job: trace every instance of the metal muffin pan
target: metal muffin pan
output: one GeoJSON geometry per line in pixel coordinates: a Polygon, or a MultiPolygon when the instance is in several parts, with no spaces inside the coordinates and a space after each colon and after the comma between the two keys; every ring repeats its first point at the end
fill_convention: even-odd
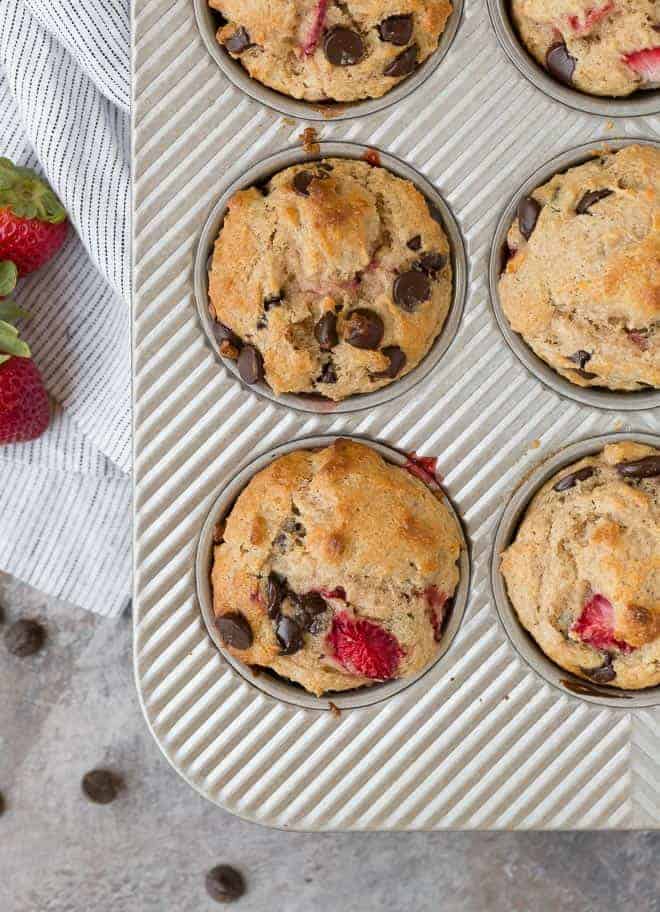
{"type": "Polygon", "coordinates": [[[580,387],[563,377],[537,355],[519,334],[512,329],[503,311],[499,297],[498,284],[501,272],[501,256],[509,229],[516,216],[516,210],[519,200],[550,179],[554,174],[563,172],[593,158],[594,151],[615,151],[632,144],[651,145],[660,148],[660,143],[651,140],[637,139],[613,139],[598,143],[591,142],[566,151],[548,161],[533,172],[511,198],[503,211],[496,228],[491,247],[489,266],[489,283],[491,300],[497,321],[506,341],[514,353],[531,373],[542,382],[563,396],[596,408],[624,411],[635,411],[660,407],[660,390],[616,391],[591,387],[580,387]]]}
{"type": "Polygon", "coordinates": [[[645,708],[660,705],[660,685],[637,691],[627,691],[591,683],[563,669],[547,657],[520,622],[508,596],[506,585],[500,569],[501,555],[516,537],[518,528],[534,496],[547,481],[561,470],[587,456],[599,453],[609,442],[634,441],[660,448],[660,436],[643,433],[624,432],[598,436],[574,443],[542,461],[518,486],[502,513],[495,535],[491,560],[491,582],[494,599],[500,619],[514,647],[525,661],[546,681],[566,694],[600,705],[628,711],[632,708],[645,708]]]}
{"type": "Polygon", "coordinates": [[[561,83],[550,75],[535,59],[525,47],[517,32],[510,14],[510,0],[487,0],[489,15],[498,40],[508,58],[525,78],[541,91],[555,100],[569,107],[589,114],[607,117],[628,117],[645,116],[660,113],[660,89],[640,90],[625,98],[620,98],[590,95],[561,83]]]}
{"type": "MultiPolygon", "coordinates": [[[[468,597],[470,574],[469,548],[458,513],[444,492],[438,492],[439,499],[455,518],[460,534],[462,547],[459,562],[459,581],[454,597],[454,605],[445,623],[439,648],[434,660],[414,676],[321,697],[308,693],[301,687],[263,669],[257,674],[226,649],[218,634],[215,622],[210,575],[213,551],[213,535],[215,524],[230,512],[236,499],[254,475],[285,454],[302,449],[312,449],[328,446],[343,435],[318,435],[285,443],[263,453],[239,470],[223,489],[214,503],[202,527],[196,552],[195,569],[197,597],[208,634],[225,659],[248,683],[273,698],[305,709],[318,710],[331,710],[330,699],[335,708],[341,710],[357,709],[374,705],[420,683],[424,675],[441,661],[448,651],[461,623],[468,597]]],[[[355,441],[370,447],[390,463],[400,466],[405,465],[407,457],[399,451],[380,443],[359,437],[350,437],[355,441]]]]}
{"type": "Polygon", "coordinates": [[[273,175],[290,166],[330,158],[363,159],[366,153],[373,150],[377,152],[382,166],[397,176],[411,181],[426,199],[433,216],[442,224],[450,246],[453,288],[452,301],[443,327],[422,361],[410,372],[373,392],[353,395],[337,403],[321,396],[294,394],[277,395],[264,380],[248,388],[282,406],[305,412],[336,415],[376,407],[408,393],[431,373],[442,359],[457,333],[463,313],[468,283],[468,264],[460,228],[452,212],[432,183],[400,159],[373,147],[347,142],[321,142],[318,153],[310,154],[299,146],[278,152],[257,163],[224,189],[205,222],[198,241],[194,265],[194,284],[198,315],[204,332],[215,358],[242,384],[236,363],[230,359],[222,358],[218,350],[218,327],[208,311],[208,270],[214,244],[223,223],[229,200],[239,190],[267,182],[273,175]]]}
{"type": "Polygon", "coordinates": [[[409,76],[397,84],[383,96],[355,102],[311,102],[292,98],[269,87],[252,78],[238,60],[234,59],[216,40],[219,17],[209,6],[207,0],[193,0],[195,16],[198,28],[207,51],[226,77],[239,89],[256,101],[280,113],[309,121],[346,120],[375,113],[401,102],[419,87],[436,71],[452,45],[462,18],[463,0],[452,0],[453,8],[436,50],[409,76]]]}

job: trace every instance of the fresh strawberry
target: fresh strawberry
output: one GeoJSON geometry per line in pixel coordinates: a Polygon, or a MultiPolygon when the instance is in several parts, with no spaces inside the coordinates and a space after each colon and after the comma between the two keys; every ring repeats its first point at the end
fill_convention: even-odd
{"type": "Polygon", "coordinates": [[[614,638],[614,608],[607,598],[599,594],[594,594],[584,605],[580,617],[576,620],[571,629],[583,642],[598,650],[618,650],[624,653],[630,653],[633,648],[627,642],[614,638]]]}
{"type": "Polygon", "coordinates": [[[328,0],[318,0],[314,9],[314,18],[310,29],[302,45],[302,51],[305,56],[310,56],[316,49],[323,27],[328,6],[328,0]]]}
{"type": "Polygon", "coordinates": [[[39,372],[31,359],[29,347],[19,337],[18,332],[9,321],[26,315],[12,302],[4,299],[0,304],[0,444],[22,442],[38,438],[48,427],[50,416],[49,400],[39,372]]]}
{"type": "Polygon", "coordinates": [[[645,85],[660,85],[660,46],[657,47],[647,48],[623,55],[622,60],[641,77],[645,85]]]}
{"type": "Polygon", "coordinates": [[[328,640],[337,661],[350,671],[371,679],[387,680],[395,675],[400,659],[404,654],[395,637],[380,626],[367,620],[356,619],[344,611],[334,616],[328,640]]]}
{"type": "Polygon", "coordinates": [[[0,158],[0,260],[10,260],[16,265],[19,276],[23,276],[39,268],[54,256],[64,242],[68,227],[66,212],[51,188],[30,169],[16,166],[8,158],[0,158]]]}
{"type": "Polygon", "coordinates": [[[592,30],[595,25],[609,14],[614,8],[614,2],[606,2],[603,6],[590,8],[585,11],[583,19],[574,14],[568,17],[569,24],[574,34],[579,37],[586,35],[592,30]]]}

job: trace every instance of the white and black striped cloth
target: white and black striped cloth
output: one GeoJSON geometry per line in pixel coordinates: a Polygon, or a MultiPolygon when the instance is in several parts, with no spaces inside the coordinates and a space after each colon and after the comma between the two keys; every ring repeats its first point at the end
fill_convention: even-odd
{"type": "Polygon", "coordinates": [[[15,297],[33,316],[22,328],[55,404],[52,424],[46,435],[33,443],[0,448],[0,568],[47,592],[104,615],[118,614],[128,602],[130,571],[130,376],[129,372],[130,148],[130,18],[127,0],[0,0],[0,153],[43,172],[66,206],[74,227],[63,250],[46,268],[22,282],[15,297]]]}

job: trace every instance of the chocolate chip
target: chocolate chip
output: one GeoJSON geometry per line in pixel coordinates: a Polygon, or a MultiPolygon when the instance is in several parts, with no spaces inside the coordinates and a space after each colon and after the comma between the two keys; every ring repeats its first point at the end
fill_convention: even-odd
{"type": "Polygon", "coordinates": [[[407,246],[410,250],[414,251],[418,251],[421,247],[421,235],[416,235],[407,242],[407,246]]]}
{"type": "Polygon", "coordinates": [[[613,194],[613,191],[608,189],[599,189],[586,192],[579,201],[576,206],[576,214],[590,214],[589,211],[590,207],[601,200],[613,194]]]}
{"type": "Polygon", "coordinates": [[[584,350],[577,350],[573,355],[568,356],[568,360],[578,365],[580,369],[583,369],[587,363],[591,360],[592,354],[584,350]]]}
{"type": "Polygon", "coordinates": [[[324,383],[333,384],[337,382],[337,376],[334,364],[330,361],[323,365],[320,374],[316,381],[318,383],[324,383]]]}
{"type": "Polygon", "coordinates": [[[413,28],[413,19],[412,15],[393,15],[381,21],[378,28],[381,40],[392,44],[396,46],[406,46],[412,36],[413,28]]]}
{"type": "Polygon", "coordinates": [[[295,173],[292,184],[295,191],[298,195],[307,196],[309,195],[308,188],[315,176],[313,172],[305,170],[295,173]]]}
{"type": "Polygon", "coordinates": [[[387,66],[383,72],[384,75],[390,77],[402,77],[410,74],[415,68],[417,60],[418,48],[417,44],[413,44],[400,54],[387,66]]]}
{"type": "Polygon", "coordinates": [[[101,769],[96,769],[85,774],[81,783],[82,790],[86,797],[94,803],[101,804],[108,804],[115,800],[119,793],[123,785],[122,780],[117,775],[110,771],[101,769]]]}
{"type": "Polygon", "coordinates": [[[280,612],[281,604],[286,594],[287,589],[286,580],[275,572],[271,572],[268,577],[266,590],[267,600],[267,611],[270,618],[275,619],[280,612]]]}
{"type": "Polygon", "coordinates": [[[249,622],[241,612],[231,612],[220,616],[215,621],[220,637],[225,644],[240,650],[248,649],[252,645],[253,639],[253,635],[249,622]]]}
{"type": "Polygon", "coordinates": [[[284,615],[281,615],[277,622],[276,629],[276,636],[282,648],[279,654],[286,655],[290,655],[300,650],[303,645],[303,632],[300,626],[295,620],[284,615]]]}
{"type": "Polygon", "coordinates": [[[537,221],[542,207],[536,199],[528,195],[519,201],[517,209],[518,225],[520,232],[526,240],[529,240],[537,221]]]}
{"type": "Polygon", "coordinates": [[[229,327],[222,323],[217,323],[216,336],[218,336],[222,339],[227,341],[236,348],[240,350],[242,346],[242,341],[239,336],[234,333],[229,327]]]}
{"type": "Polygon", "coordinates": [[[327,610],[327,604],[321,595],[315,592],[311,592],[301,596],[301,606],[308,615],[315,617],[327,610]]]}
{"type": "Polygon", "coordinates": [[[321,162],[318,164],[318,168],[324,171],[329,172],[333,171],[333,165],[332,165],[327,162],[321,162]]]}
{"type": "Polygon", "coordinates": [[[418,270],[413,269],[398,275],[393,284],[393,297],[395,304],[407,312],[412,312],[422,303],[430,298],[431,294],[430,282],[426,274],[418,270]]]}
{"type": "Polygon", "coordinates": [[[338,344],[337,323],[337,317],[335,313],[331,311],[327,311],[321,317],[314,327],[314,334],[322,351],[328,351],[338,344]]]}
{"type": "Polygon", "coordinates": [[[6,647],[12,655],[22,658],[28,657],[38,652],[43,646],[45,639],[45,629],[39,622],[29,619],[21,619],[12,624],[7,630],[4,637],[6,647]]]}
{"type": "Polygon", "coordinates": [[[503,273],[510,259],[514,256],[516,251],[510,247],[507,241],[505,241],[502,246],[500,254],[500,264],[499,271],[501,275],[503,273]]]}
{"type": "Polygon", "coordinates": [[[243,896],[246,888],[243,876],[234,868],[228,865],[217,865],[206,874],[205,881],[206,890],[211,899],[221,903],[233,902],[243,896]]]}
{"type": "Polygon", "coordinates": [[[570,55],[564,41],[553,44],[548,50],[546,56],[546,65],[549,72],[559,81],[568,85],[572,85],[572,79],[576,64],[576,60],[570,55]]]}
{"type": "Polygon", "coordinates": [[[590,668],[580,667],[581,672],[598,684],[606,684],[610,682],[616,677],[616,673],[613,667],[611,657],[608,655],[602,665],[594,668],[590,668]]]}
{"type": "Polygon", "coordinates": [[[323,46],[325,55],[330,64],[334,66],[351,66],[357,64],[364,55],[364,44],[359,34],[345,27],[338,26],[329,30],[325,36],[323,46]]]}
{"type": "Polygon", "coordinates": [[[225,41],[225,47],[230,53],[239,54],[243,52],[253,45],[252,44],[249,34],[245,28],[241,26],[225,41]]]}
{"type": "Polygon", "coordinates": [[[371,376],[375,379],[387,378],[392,379],[398,375],[405,365],[407,360],[407,356],[399,346],[388,346],[380,350],[389,360],[389,366],[384,370],[375,373],[371,376]]]}
{"type": "Polygon", "coordinates": [[[655,477],[660,475],[660,455],[653,455],[629,462],[624,462],[616,464],[616,469],[621,476],[628,478],[642,478],[655,477]]]}
{"type": "Polygon", "coordinates": [[[585,467],[575,472],[567,474],[554,484],[553,490],[557,492],[563,492],[575,486],[578,481],[583,481],[591,477],[595,474],[595,469],[592,467],[585,467]]]}
{"type": "Polygon", "coordinates": [[[446,255],[436,252],[429,252],[424,254],[414,266],[413,268],[420,269],[433,277],[444,268],[447,262],[446,255]]]}
{"type": "Polygon", "coordinates": [[[245,345],[240,352],[237,363],[240,376],[244,382],[251,385],[263,380],[263,363],[261,355],[257,349],[250,345],[245,345]]]}
{"type": "Polygon", "coordinates": [[[359,308],[349,312],[344,321],[343,334],[345,341],[356,348],[373,350],[378,348],[382,339],[384,332],[383,322],[379,315],[372,311],[364,308],[359,308]]]}
{"type": "Polygon", "coordinates": [[[268,297],[264,299],[263,304],[264,311],[267,312],[271,309],[278,306],[282,305],[283,298],[279,295],[274,295],[268,297]]]}

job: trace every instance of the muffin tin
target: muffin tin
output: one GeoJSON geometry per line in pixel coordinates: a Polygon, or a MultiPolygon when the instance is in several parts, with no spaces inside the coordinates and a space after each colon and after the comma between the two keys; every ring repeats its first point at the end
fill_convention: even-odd
{"type": "Polygon", "coordinates": [[[404,101],[392,92],[357,119],[326,119],[320,140],[371,146],[406,163],[438,189],[460,226],[470,265],[468,300],[455,340],[426,378],[394,400],[353,412],[303,413],[245,388],[217,361],[200,326],[193,288],[193,259],[205,223],[223,190],[272,153],[295,144],[305,124],[278,116],[228,83],[207,53],[186,0],[136,2],[134,28],[134,306],[133,317],[135,456],[135,665],[137,686],[147,722],[167,759],[195,789],[231,812],[263,824],[301,830],[491,828],[646,828],[660,825],[656,764],[660,759],[659,710],[625,701],[625,710],[557,689],[520,656],[499,618],[490,588],[491,557],[497,522],[515,490],[544,457],[584,439],[616,432],[658,435],[657,409],[593,408],[539,382],[510,350],[495,320],[488,292],[489,259],[497,221],[517,187],[545,161],[587,143],[600,147],[612,135],[658,141],[660,118],[648,116],[611,121],[586,115],[548,97],[517,73],[503,54],[483,0],[467,0],[455,42],[443,61],[404,101]],[[437,456],[443,484],[463,523],[470,546],[472,574],[466,611],[449,650],[421,679],[372,705],[326,713],[266,693],[232,668],[207,634],[196,595],[195,556],[205,518],[240,466],[292,440],[323,434],[357,435],[400,451],[437,456]]]}

